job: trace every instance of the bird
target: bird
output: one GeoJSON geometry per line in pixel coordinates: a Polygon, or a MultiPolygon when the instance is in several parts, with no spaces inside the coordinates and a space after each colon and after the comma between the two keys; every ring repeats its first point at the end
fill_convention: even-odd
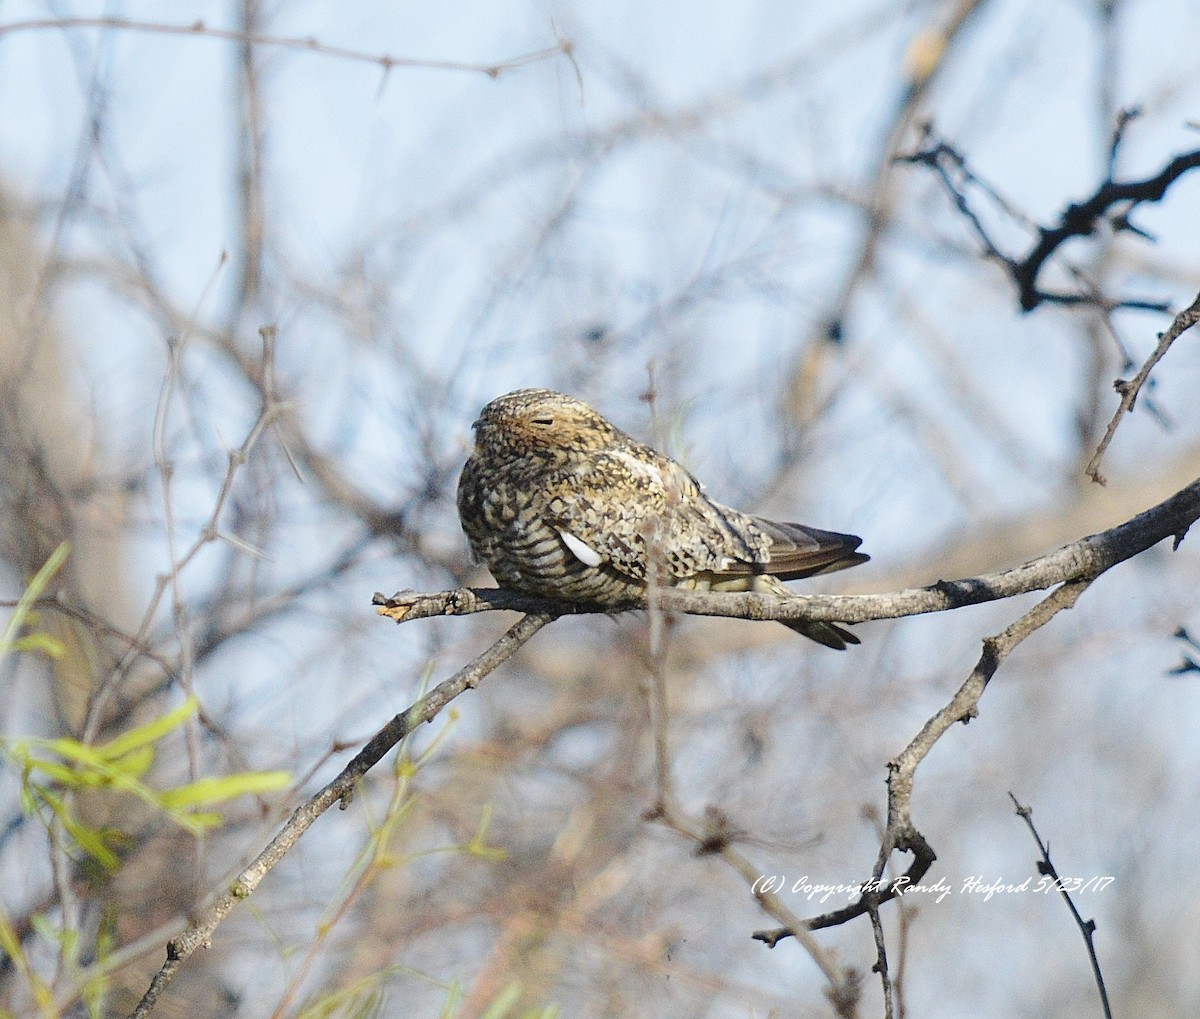
{"type": "MultiPolygon", "coordinates": [[[[645,605],[647,590],[655,586],[707,591],[753,591],[785,596],[792,594],[781,582],[849,568],[868,561],[858,536],[762,518],[728,507],[708,497],[699,483],[682,465],[619,429],[585,402],[549,389],[527,387],[489,401],[473,424],[474,446],[463,468],[457,490],[458,515],[475,560],[485,565],[501,588],[616,611],[645,605]]],[[[831,649],[842,650],[861,641],[851,631],[830,621],[784,621],[789,628],[831,649]]]]}

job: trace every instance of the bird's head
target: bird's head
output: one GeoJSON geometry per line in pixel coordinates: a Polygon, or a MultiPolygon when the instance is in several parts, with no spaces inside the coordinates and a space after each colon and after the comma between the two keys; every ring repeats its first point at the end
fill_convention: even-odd
{"type": "Polygon", "coordinates": [[[521,389],[497,398],[486,405],[474,425],[477,446],[492,456],[504,459],[521,457],[532,453],[583,452],[609,448],[620,433],[615,427],[587,404],[570,396],[548,389],[521,389]]]}

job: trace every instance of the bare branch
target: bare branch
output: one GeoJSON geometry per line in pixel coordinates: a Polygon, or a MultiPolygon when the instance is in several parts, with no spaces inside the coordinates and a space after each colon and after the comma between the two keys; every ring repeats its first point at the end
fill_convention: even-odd
{"type": "Polygon", "coordinates": [[[889,971],[886,948],[886,941],[882,923],[881,915],[877,907],[872,907],[868,911],[870,917],[876,948],[877,960],[872,970],[880,976],[884,1001],[884,1019],[894,1019],[895,1011],[894,990],[889,971]]]}
{"type": "Polygon", "coordinates": [[[872,156],[873,170],[869,184],[864,187],[863,229],[846,273],[829,308],[818,318],[818,326],[801,348],[808,353],[796,362],[790,373],[788,407],[798,424],[803,424],[819,410],[818,390],[819,376],[827,372],[830,359],[822,355],[842,342],[846,326],[862,289],[875,272],[881,247],[897,214],[894,156],[929,94],[951,60],[961,40],[969,35],[964,30],[982,4],[979,0],[960,0],[938,9],[934,18],[911,41],[906,57],[906,78],[872,156]]]}
{"type": "MultiPolygon", "coordinates": [[[[816,619],[850,623],[939,611],[1006,598],[1060,584],[1052,593],[1000,634],[986,639],[977,665],[951,700],[926,723],[905,749],[889,763],[887,824],[872,876],[858,900],[841,909],[801,922],[770,890],[763,888],[753,865],[730,844],[734,832],[721,812],[710,808],[711,825],[699,827],[685,817],[670,798],[667,761],[658,761],[659,793],[652,815],[696,842],[703,852],[716,852],[748,880],[759,903],[784,926],[753,935],[772,947],[786,937],[797,937],[825,973],[831,998],[843,1014],[851,1014],[857,1000],[858,976],[835,965],[809,932],[843,923],[867,912],[878,926],[878,907],[921,881],[937,856],[911,819],[911,797],[916,770],[935,743],[954,723],[970,721],[992,676],[1013,649],[1062,610],[1072,607],[1099,574],[1171,536],[1177,546],[1200,513],[1200,478],[1160,504],[1122,524],[1007,571],[888,594],[853,596],[811,596],[773,599],[763,595],[713,594],[656,589],[649,598],[650,608],[758,619],[816,619]],[[881,880],[894,851],[911,852],[914,860],[903,876],[885,884],[881,880]]],[[[399,622],[436,615],[457,615],[499,609],[552,612],[599,612],[605,610],[543,600],[500,589],[464,589],[433,594],[401,593],[390,598],[374,596],[379,613],[399,622]]],[[[656,726],[664,726],[665,706],[659,705],[656,726]]],[[[655,741],[660,759],[665,753],[665,738],[655,741]]]]}
{"type": "Polygon", "coordinates": [[[1047,846],[1043,842],[1032,820],[1032,808],[1021,804],[1010,790],[1009,795],[1019,816],[1023,818],[1038,846],[1041,856],[1037,866],[1039,874],[1050,878],[1054,881],[1067,904],[1086,944],[1094,977],[1100,994],[1103,1011],[1106,1019],[1111,1019],[1112,1014],[1103,976],[1095,949],[1094,938],[1096,928],[1095,919],[1084,921],[1061,880],[1051,860],[1047,846]]]}
{"type": "Polygon", "coordinates": [[[697,855],[717,855],[743,879],[764,911],[788,929],[822,972],[828,984],[825,991],[837,1014],[848,1018],[855,1015],[861,992],[861,976],[854,968],[842,966],[831,952],[817,941],[775,891],[761,882],[761,872],[732,844],[741,833],[721,808],[709,805],[702,821],[693,820],[680,805],[673,791],[668,735],[669,719],[666,667],[666,643],[661,608],[651,604],[650,679],[648,694],[649,714],[654,740],[655,782],[655,802],[644,818],[658,821],[695,843],[697,855]]]}
{"type": "Polygon", "coordinates": [[[244,313],[253,305],[261,290],[266,227],[264,180],[266,122],[260,61],[254,43],[263,16],[258,0],[243,0],[239,10],[242,36],[239,45],[240,85],[237,101],[239,120],[237,135],[238,151],[237,191],[240,221],[237,260],[237,290],[228,319],[230,333],[236,330],[244,313]]]}
{"type": "Polygon", "coordinates": [[[1173,183],[1187,172],[1200,166],[1200,149],[1175,156],[1158,174],[1144,180],[1117,182],[1110,177],[1101,183],[1094,193],[1082,202],[1073,203],[1066,208],[1056,226],[1040,228],[1038,241],[1026,256],[1015,266],[1014,279],[1019,288],[1021,309],[1029,312],[1043,302],[1056,300],[1055,296],[1039,289],[1037,279],[1044,264],[1066,241],[1074,237],[1092,236],[1101,221],[1115,205],[1122,208],[1113,215],[1111,222],[1114,229],[1140,233],[1129,221],[1130,214],[1137,205],[1145,202],[1156,203],[1162,200],[1173,183]]]}
{"type": "Polygon", "coordinates": [[[130,1019],[143,1019],[151,1013],[163,991],[168,987],[184,963],[197,949],[208,945],[215,930],[240,901],[249,897],[264,878],[309,828],[333,803],[341,801],[343,808],[349,804],[357,782],[401,740],[423,723],[429,722],[452,700],[468,689],[478,686],[482,679],[513,654],[554,616],[529,614],[525,616],[473,661],[445,680],[384,726],[347,765],[339,775],[297,809],[272,840],[226,887],[187,931],[169,942],[166,961],[157,974],[130,1019]]]}
{"type": "MultiPolygon", "coordinates": [[[[178,383],[176,376],[180,348],[177,343],[172,350],[172,366],[164,381],[155,426],[155,458],[162,481],[164,517],[171,568],[158,576],[153,593],[144,612],[141,625],[122,660],[93,695],[84,729],[85,740],[93,740],[103,724],[109,702],[138,656],[138,648],[145,644],[159,607],[168,590],[172,592],[172,607],[177,631],[181,638],[181,664],[175,668],[186,688],[192,652],[190,629],[185,624],[186,608],[179,584],[182,574],[205,547],[220,537],[219,522],[230,499],[236,478],[260,439],[286,409],[286,404],[277,400],[272,389],[263,389],[263,402],[258,415],[239,447],[227,452],[227,467],[208,519],[187,548],[181,551],[176,547],[173,501],[171,482],[175,468],[165,449],[165,420],[172,390],[178,383]]],[[[269,363],[273,356],[273,330],[263,330],[263,372],[267,378],[274,377],[269,363]]]]}
{"type": "Polygon", "coordinates": [[[1159,343],[1132,380],[1117,380],[1113,386],[1120,395],[1120,403],[1108,425],[1104,436],[1084,471],[1094,481],[1104,485],[1105,479],[1099,472],[1099,464],[1111,442],[1117,428],[1125,414],[1133,410],[1139,394],[1154,367],[1165,354],[1176,338],[1200,321],[1200,293],[1192,304],[1176,316],[1167,330],[1159,336],[1159,343]]]}
{"type": "MultiPolygon", "coordinates": [[[[918,884],[936,859],[936,854],[911,820],[911,799],[916,770],[937,741],[955,722],[967,722],[976,715],[978,702],[996,670],[1013,649],[1062,610],[1071,608],[1094,578],[1087,578],[1063,584],[1000,634],[984,639],[981,657],[966,680],[947,704],[929,719],[904,750],[889,763],[887,825],[871,881],[865,881],[863,894],[854,902],[841,909],[803,921],[808,931],[838,925],[874,909],[918,884]],[[896,850],[914,853],[914,861],[903,876],[883,886],[881,879],[891,855],[896,850]]],[[[781,940],[795,934],[795,927],[785,926],[775,930],[756,932],[753,937],[773,947],[781,940]]]]}
{"type": "Polygon", "coordinates": [[[190,36],[237,42],[254,46],[266,46],[305,51],[349,61],[377,64],[386,74],[395,68],[412,68],[483,73],[493,79],[506,72],[562,54],[570,56],[574,50],[571,41],[560,36],[554,46],[522,54],[491,64],[476,64],[454,61],[390,56],[386,54],[374,54],[324,43],[313,37],[289,37],[210,27],[201,19],[186,25],[141,21],[117,17],[63,17],[55,18],[31,19],[0,25],[0,37],[18,32],[78,28],[97,28],[156,34],[190,36]]]}
{"type": "Polygon", "coordinates": [[[1117,182],[1109,175],[1087,199],[1065,207],[1055,227],[1037,226],[1037,239],[1027,253],[1019,258],[1004,254],[993,240],[969,202],[966,188],[978,185],[1008,213],[1012,212],[1008,204],[998,199],[998,193],[968,169],[965,157],[952,146],[937,140],[918,152],[899,157],[899,161],[928,166],[936,172],[981,243],[986,256],[1001,263],[1017,286],[1020,308],[1028,313],[1044,303],[1067,305],[1090,304],[1110,309],[1119,308],[1166,311],[1164,302],[1140,299],[1110,300],[1091,292],[1066,293],[1046,290],[1039,283],[1040,274],[1047,261],[1070,239],[1092,236],[1105,219],[1113,230],[1148,236],[1129,221],[1133,211],[1139,204],[1161,202],[1172,184],[1187,172],[1200,166],[1200,149],[1175,156],[1158,174],[1142,180],[1117,182]]]}

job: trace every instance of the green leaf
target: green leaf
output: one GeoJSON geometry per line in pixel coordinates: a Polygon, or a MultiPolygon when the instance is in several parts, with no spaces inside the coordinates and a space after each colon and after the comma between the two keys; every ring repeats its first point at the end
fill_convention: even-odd
{"type": "Polygon", "coordinates": [[[465,848],[469,854],[478,858],[489,860],[495,860],[506,859],[508,854],[503,848],[488,846],[485,841],[492,817],[492,808],[490,803],[484,806],[478,829],[465,848]]]}
{"type": "Polygon", "coordinates": [[[188,720],[197,710],[199,701],[194,697],[189,697],[181,706],[163,716],[130,730],[111,740],[94,748],[97,753],[110,761],[124,756],[136,750],[159,743],[165,736],[188,720]]]}
{"type": "Polygon", "coordinates": [[[171,815],[177,822],[197,834],[217,827],[223,824],[224,818],[221,814],[214,812],[195,812],[187,814],[171,815]]]}
{"type": "Polygon", "coordinates": [[[24,954],[20,941],[10,923],[4,915],[0,913],[0,950],[10,960],[24,959],[24,954]]]}
{"type": "Polygon", "coordinates": [[[245,772],[222,776],[204,778],[182,786],[162,792],[159,797],[164,807],[171,810],[180,810],[206,804],[218,803],[244,795],[251,795],[278,790],[287,786],[291,781],[290,773],[281,771],[264,772],[245,772]]]}
{"type": "Polygon", "coordinates": [[[507,1016],[519,999],[522,987],[519,981],[513,981],[506,986],[496,997],[483,1015],[481,1019],[503,1019],[507,1016]]]}
{"type": "Polygon", "coordinates": [[[61,658],[65,653],[65,646],[61,641],[49,634],[37,632],[25,635],[11,644],[12,650],[31,653],[38,652],[52,658],[61,658]]]}
{"type": "Polygon", "coordinates": [[[4,655],[14,648],[18,642],[16,636],[30,614],[34,604],[43,593],[54,575],[66,560],[71,548],[66,541],[59,545],[29,582],[21,596],[15,609],[9,618],[0,637],[0,656],[4,655]]]}
{"type": "Polygon", "coordinates": [[[110,759],[98,748],[89,746],[69,737],[62,737],[57,739],[32,741],[39,749],[48,750],[73,763],[73,767],[31,755],[27,757],[32,770],[40,771],[67,786],[76,787],[93,787],[107,785],[125,786],[145,774],[153,762],[154,747],[140,747],[120,758],[110,759]]]}
{"type": "Polygon", "coordinates": [[[146,774],[153,762],[155,755],[155,748],[150,746],[140,748],[114,760],[111,765],[111,769],[131,778],[140,778],[146,774]]]}
{"type": "Polygon", "coordinates": [[[62,800],[45,789],[37,787],[34,792],[51,810],[58,818],[77,845],[82,849],[107,871],[112,872],[119,867],[120,859],[109,847],[107,843],[121,836],[117,833],[106,832],[86,826],[71,816],[62,800]]]}
{"type": "Polygon", "coordinates": [[[102,776],[97,776],[93,773],[81,773],[76,769],[58,762],[30,756],[26,759],[28,766],[26,770],[28,775],[36,772],[65,787],[74,788],[86,786],[90,787],[102,784],[102,776]]]}
{"type": "Polygon", "coordinates": [[[447,990],[447,998],[439,1015],[439,1019],[452,1019],[457,1012],[463,996],[462,986],[457,982],[452,982],[447,990]]]}
{"type": "Polygon", "coordinates": [[[241,796],[274,791],[289,785],[292,777],[283,771],[249,772],[205,778],[160,792],[141,780],[153,764],[157,744],[196,713],[198,702],[191,698],[170,712],[96,747],[68,737],[18,740],[6,745],[0,740],[0,749],[21,769],[21,804],[29,816],[40,815],[47,806],[81,850],[107,870],[115,870],[121,861],[111,847],[114,841],[125,837],[119,830],[94,830],[68,814],[67,802],[53,790],[106,787],[135,797],[196,836],[224,822],[219,813],[197,809],[241,796]]]}

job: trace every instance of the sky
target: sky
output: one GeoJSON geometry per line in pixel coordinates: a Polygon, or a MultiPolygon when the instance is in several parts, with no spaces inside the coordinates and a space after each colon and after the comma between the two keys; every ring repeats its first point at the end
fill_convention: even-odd
{"type": "MultiPolygon", "coordinates": [[[[237,50],[209,33],[164,34],[154,24],[233,28],[229,3],[0,4],[0,160],[6,184],[68,267],[53,282],[79,397],[106,426],[96,438],[116,465],[143,472],[152,462],[152,414],[167,366],[166,315],[120,279],[125,271],[152,277],[185,336],[191,402],[170,417],[185,469],[178,481],[181,521],[198,527],[213,495],[212,451],[239,442],[258,407],[204,335],[229,326],[251,346],[262,323],[278,327],[279,373],[319,442],[381,503],[415,497],[432,462],[451,481],[480,405],[517,385],[553,384],[591,400],[622,426],[683,458],[718,498],[866,536],[874,560],[864,581],[919,583],[926,553],[1004,521],[1066,515],[1080,487],[1078,426],[1093,372],[1116,376],[1118,340],[1141,362],[1167,318],[1118,310],[1094,347],[1073,310],[1051,307],[1021,315],[1006,281],[927,169],[879,164],[919,40],[953,8],[937,4],[467,2],[439,7],[363,2],[276,4],[260,49],[268,232],[264,290],[234,316],[241,223],[237,198],[237,50]],[[789,424],[788,385],[834,307],[878,200],[891,211],[869,278],[846,315],[844,340],[818,375],[815,424],[789,424]],[[100,15],[124,20],[119,30],[31,23],[100,15]],[[407,66],[406,60],[475,65],[458,68],[407,66]],[[492,76],[484,70],[541,54],[492,76]],[[653,377],[659,399],[639,399],[653,377]]],[[[1118,177],[1154,173],[1175,153],[1198,147],[1200,7],[1172,0],[1123,2],[1108,33],[1091,3],[993,2],[980,4],[951,49],[920,112],[1010,207],[973,192],[982,219],[1011,253],[1104,177],[1113,108],[1143,107],[1119,152],[1118,177]]],[[[338,610],[340,587],[306,601],[309,615],[231,650],[226,670],[210,690],[265,721],[286,697],[267,665],[298,670],[340,654],[369,663],[361,685],[290,700],[284,741],[317,746],[307,713],[317,707],[360,735],[398,670],[415,676],[458,640],[441,624],[397,644],[392,633],[339,649],[309,624],[338,610]]],[[[1195,757],[1172,723],[1197,712],[1186,692],[1144,693],[1177,656],[1168,631],[1197,612],[1179,574],[1159,584],[1156,558],[1079,625],[1095,632],[1094,662],[1140,678],[1098,695],[1083,712],[1118,714],[1175,763],[1195,757]]],[[[1113,291],[1186,304],[1196,295],[1200,174],[1135,216],[1157,243],[1126,236],[1102,247],[1074,241],[1067,254],[1113,291]]],[[[1200,358],[1181,342],[1162,365],[1151,400],[1124,424],[1105,464],[1116,489],[1196,446],[1200,358]]],[[[965,622],[920,621],[891,633],[921,683],[968,668],[981,634],[1008,624],[1011,614],[981,612],[965,622]]],[[[294,528],[273,540],[262,572],[280,584],[303,577],[343,534],[310,498],[312,486],[283,495],[294,528]]],[[[353,579],[364,589],[448,585],[451,576],[382,552],[353,579]]],[[[430,549],[449,560],[463,541],[445,496],[419,521],[430,549]]],[[[144,594],[165,560],[160,532],[148,527],[130,583],[144,594]]],[[[188,580],[199,597],[224,575],[216,552],[188,580]]],[[[977,736],[984,786],[1005,746],[977,736]]],[[[1018,692],[999,690],[996,711],[1018,713],[1018,692]]],[[[156,522],[153,493],[140,511],[156,522]]],[[[1070,801],[1069,775],[1054,794],[1070,801]]]]}

